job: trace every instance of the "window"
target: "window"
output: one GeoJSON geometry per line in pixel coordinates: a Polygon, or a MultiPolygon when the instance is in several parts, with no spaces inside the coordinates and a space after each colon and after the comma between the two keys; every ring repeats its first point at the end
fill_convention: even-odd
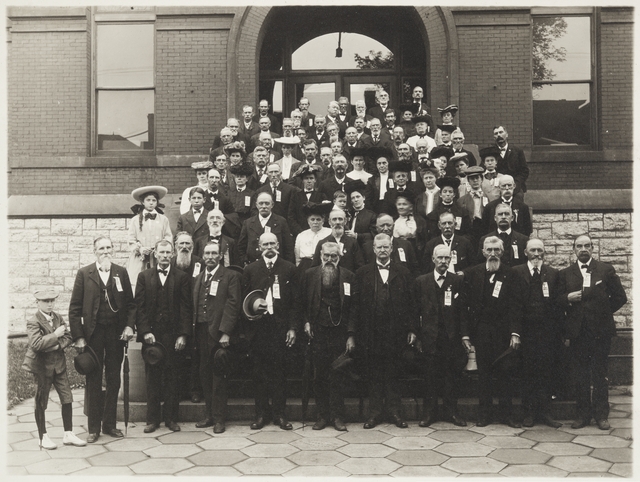
{"type": "Polygon", "coordinates": [[[532,66],[533,132],[533,146],[591,146],[593,142],[594,111],[593,107],[594,93],[592,57],[592,29],[590,16],[541,16],[532,17],[533,36],[532,66]]]}
{"type": "Polygon", "coordinates": [[[154,24],[126,23],[128,24],[97,24],[96,55],[97,72],[96,79],[97,151],[154,152],[154,102],[155,98],[154,65],[154,24]]]}

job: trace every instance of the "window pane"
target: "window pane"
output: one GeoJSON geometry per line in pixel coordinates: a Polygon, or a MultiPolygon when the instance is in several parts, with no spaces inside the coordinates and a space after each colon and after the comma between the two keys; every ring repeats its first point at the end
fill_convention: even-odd
{"type": "Polygon", "coordinates": [[[342,32],[341,39],[342,57],[336,57],[336,52],[338,45],[338,32],[317,37],[302,45],[292,55],[292,70],[332,70],[355,69],[393,69],[395,64],[393,54],[386,46],[374,39],[360,34],[342,32]]]}
{"type": "MultiPolygon", "coordinates": [[[[389,93],[390,91],[390,84],[387,82],[378,84],[370,83],[363,83],[359,84],[353,83],[350,84],[350,101],[352,105],[355,105],[357,101],[364,100],[368,109],[376,105],[375,94],[379,89],[383,89],[389,93]]],[[[393,105],[393,100],[390,101],[393,105]]]]}
{"type": "Polygon", "coordinates": [[[153,71],[154,65],[154,26],[150,24],[130,24],[128,25],[98,25],[97,30],[97,81],[98,87],[154,87],[153,71]]]}
{"type": "Polygon", "coordinates": [[[98,91],[98,150],[149,150],[154,148],[154,91],[98,91]]]}
{"type": "Polygon", "coordinates": [[[533,81],[550,80],[560,81],[573,80],[591,80],[591,34],[590,17],[533,17],[533,81]]]}
{"type": "Polygon", "coordinates": [[[298,101],[302,97],[309,98],[310,106],[309,112],[322,115],[326,114],[328,103],[337,99],[334,82],[327,82],[325,83],[297,83],[295,88],[298,101]]]}
{"type": "Polygon", "coordinates": [[[591,117],[590,84],[546,84],[533,87],[533,107],[534,145],[591,145],[591,139],[590,123],[591,117]]]}

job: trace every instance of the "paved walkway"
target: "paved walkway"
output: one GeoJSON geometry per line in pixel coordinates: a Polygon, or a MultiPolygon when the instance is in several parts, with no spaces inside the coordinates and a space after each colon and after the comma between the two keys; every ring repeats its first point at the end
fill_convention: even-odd
{"type": "MultiPolygon", "coordinates": [[[[408,429],[399,429],[386,423],[366,431],[360,423],[348,424],[348,432],[338,432],[329,427],[322,431],[314,431],[295,422],[293,431],[285,432],[272,425],[260,431],[251,431],[247,423],[229,423],[225,434],[213,436],[212,430],[195,429],[194,423],[182,424],[182,432],[172,433],[163,427],[153,434],[143,434],[143,424],[131,427],[123,440],[102,435],[97,443],[81,448],[62,446],[62,423],[58,401],[51,400],[47,413],[50,438],[60,446],[54,451],[38,450],[37,431],[33,413],[33,399],[25,401],[8,412],[8,433],[7,474],[12,475],[147,475],[151,474],[217,476],[265,475],[308,476],[390,475],[395,476],[542,476],[553,477],[576,476],[614,476],[631,477],[632,471],[632,398],[626,389],[611,390],[611,431],[601,431],[595,425],[572,431],[569,420],[558,430],[539,425],[529,429],[513,429],[505,425],[459,428],[447,423],[438,422],[429,428],[420,428],[413,421],[408,429]]],[[[84,438],[86,418],[82,414],[82,389],[74,392],[74,430],[84,438]]]]}

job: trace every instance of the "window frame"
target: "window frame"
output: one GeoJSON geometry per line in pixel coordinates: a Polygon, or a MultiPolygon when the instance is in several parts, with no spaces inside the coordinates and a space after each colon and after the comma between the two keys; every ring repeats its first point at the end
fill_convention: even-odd
{"type": "Polygon", "coordinates": [[[533,64],[531,68],[531,141],[532,151],[543,152],[555,152],[594,151],[600,149],[599,126],[599,104],[600,98],[598,86],[598,67],[599,53],[598,49],[599,25],[599,7],[552,8],[542,7],[531,9],[531,44],[533,53],[533,25],[535,18],[568,17],[588,17],[590,25],[590,79],[566,80],[533,80],[533,64]],[[590,128],[589,132],[590,144],[572,145],[536,145],[534,137],[535,129],[534,121],[533,92],[534,85],[560,85],[563,84],[589,84],[590,116],[590,128]]]}
{"type": "Polygon", "coordinates": [[[156,96],[157,82],[157,35],[156,14],[145,12],[125,13],[116,12],[112,13],[93,13],[91,64],[91,129],[90,150],[92,157],[115,158],[156,157],[157,136],[155,137],[156,128],[157,94],[156,96]],[[98,87],[97,57],[98,43],[97,38],[100,25],[153,25],[153,31],[153,87],[98,87]],[[153,95],[153,113],[154,143],[152,149],[130,150],[98,150],[98,95],[100,91],[114,92],[123,91],[151,91],[153,95]]]}

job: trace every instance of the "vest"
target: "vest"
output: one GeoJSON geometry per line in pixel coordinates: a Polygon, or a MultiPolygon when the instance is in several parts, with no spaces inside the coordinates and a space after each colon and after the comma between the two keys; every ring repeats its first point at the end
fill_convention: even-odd
{"type": "MultiPolygon", "coordinates": [[[[206,318],[208,293],[210,289],[210,281],[201,283],[198,291],[197,306],[197,323],[203,323],[207,322],[206,318]]],[[[205,278],[207,275],[205,269],[205,278]]]]}
{"type": "Polygon", "coordinates": [[[101,294],[99,298],[99,302],[96,319],[96,323],[104,325],[109,325],[118,322],[118,307],[115,298],[114,284],[112,275],[110,274],[107,285],[103,283],[102,278],[98,275],[101,290],[101,294]]]}
{"type": "Polygon", "coordinates": [[[341,305],[339,283],[339,279],[337,276],[335,281],[331,287],[321,287],[321,300],[320,309],[316,319],[319,324],[326,327],[338,326],[341,322],[341,305]]]}

